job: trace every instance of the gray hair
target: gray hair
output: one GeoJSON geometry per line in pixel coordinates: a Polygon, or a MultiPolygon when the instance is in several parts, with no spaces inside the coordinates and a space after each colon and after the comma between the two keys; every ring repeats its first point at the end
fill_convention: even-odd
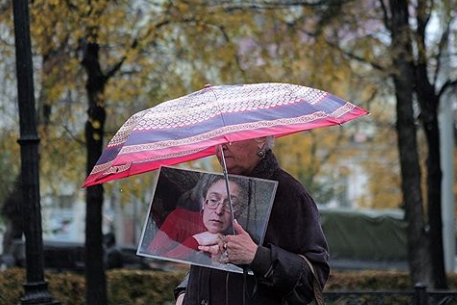
{"type": "Polygon", "coordinates": [[[265,150],[269,150],[270,148],[270,150],[274,147],[275,141],[275,137],[271,135],[270,136],[266,136],[265,149],[265,150]]]}

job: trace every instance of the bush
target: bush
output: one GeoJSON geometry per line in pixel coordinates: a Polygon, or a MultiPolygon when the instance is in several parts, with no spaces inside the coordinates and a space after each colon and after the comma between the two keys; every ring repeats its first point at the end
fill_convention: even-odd
{"type": "Polygon", "coordinates": [[[356,272],[334,272],[330,274],[330,277],[325,288],[326,291],[339,291],[343,290],[348,291],[371,290],[412,290],[409,274],[405,272],[387,271],[358,271],[356,272]]]}
{"type": "Polygon", "coordinates": [[[1,272],[0,275],[0,304],[18,304],[20,300],[20,297],[23,293],[23,285],[25,282],[25,271],[22,269],[8,269],[1,272]]]}
{"type": "MultiPolygon", "coordinates": [[[[107,271],[107,277],[108,297],[110,305],[121,305],[174,304],[173,289],[181,280],[186,270],[168,271],[143,271],[118,269],[107,271]]],[[[408,273],[392,271],[359,271],[355,272],[332,272],[324,291],[377,291],[382,290],[409,291],[413,289],[408,273]]],[[[85,303],[85,279],[84,274],[69,273],[46,273],[46,280],[49,286],[49,291],[54,299],[66,305],[80,305],[85,303]]],[[[23,287],[25,280],[25,269],[8,269],[0,272],[0,304],[19,304],[24,292],[23,287]]],[[[457,274],[453,273],[448,275],[448,283],[451,290],[457,290],[457,274]]]]}
{"type": "Polygon", "coordinates": [[[185,273],[182,272],[146,271],[117,270],[108,272],[108,292],[110,303],[114,305],[123,304],[141,305],[154,304],[166,304],[170,302],[174,302],[173,289],[182,279],[185,273]]]}
{"type": "MultiPolygon", "coordinates": [[[[107,271],[107,283],[109,304],[120,305],[169,304],[174,301],[173,293],[173,289],[182,279],[185,273],[184,271],[167,272],[165,271],[144,271],[124,270],[120,269],[107,271]]],[[[64,273],[46,273],[45,279],[48,283],[49,291],[54,299],[66,305],[80,305],[85,303],[85,278],[83,274],[66,272],[64,273]]],[[[24,292],[23,286],[25,282],[25,269],[16,268],[14,269],[8,269],[0,272],[0,304],[19,304],[24,292]]]]}

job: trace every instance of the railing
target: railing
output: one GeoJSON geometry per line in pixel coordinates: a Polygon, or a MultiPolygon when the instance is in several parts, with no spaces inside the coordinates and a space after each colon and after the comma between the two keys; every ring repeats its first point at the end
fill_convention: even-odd
{"type": "Polygon", "coordinates": [[[387,304],[404,305],[452,305],[457,304],[457,292],[443,291],[427,291],[425,286],[419,284],[415,286],[414,291],[344,291],[339,292],[333,291],[324,291],[324,298],[327,305],[383,305],[387,304]]]}

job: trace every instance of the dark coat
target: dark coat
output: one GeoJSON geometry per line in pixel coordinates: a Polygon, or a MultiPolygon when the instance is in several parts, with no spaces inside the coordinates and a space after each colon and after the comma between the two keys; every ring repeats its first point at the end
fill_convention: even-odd
{"type": "MultiPolygon", "coordinates": [[[[259,247],[254,260],[249,267],[256,275],[241,274],[197,266],[192,266],[188,275],[186,292],[184,301],[185,305],[209,304],[213,305],[226,304],[240,305],[245,304],[285,304],[307,304],[313,300],[312,280],[313,276],[310,269],[304,259],[296,254],[303,254],[312,262],[322,287],[324,286],[330,271],[328,263],[328,246],[320,224],[320,218],[316,205],[311,197],[298,181],[280,168],[276,159],[272,152],[268,151],[265,157],[249,176],[278,181],[278,186],[271,213],[263,245],[259,247]]],[[[174,293],[181,292],[179,287],[174,293]]]]}

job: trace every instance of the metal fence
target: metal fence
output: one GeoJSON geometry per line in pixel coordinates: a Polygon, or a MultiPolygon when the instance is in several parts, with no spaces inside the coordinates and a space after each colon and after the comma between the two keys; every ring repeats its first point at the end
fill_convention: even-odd
{"type": "Polygon", "coordinates": [[[331,305],[383,305],[387,304],[404,305],[453,305],[457,304],[457,292],[453,291],[427,291],[426,287],[422,285],[416,285],[413,291],[347,291],[343,292],[329,291],[324,292],[324,297],[326,304],[331,305]]]}

